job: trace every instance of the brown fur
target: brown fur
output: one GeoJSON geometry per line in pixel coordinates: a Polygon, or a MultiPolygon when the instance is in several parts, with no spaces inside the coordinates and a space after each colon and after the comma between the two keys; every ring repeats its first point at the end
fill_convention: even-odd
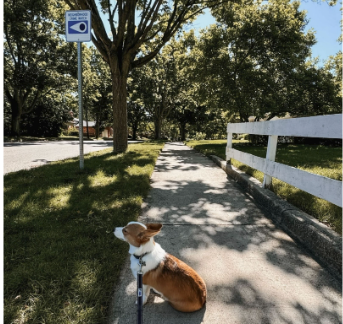
{"type": "Polygon", "coordinates": [[[146,225],[148,229],[146,229],[142,226],[138,224],[130,224],[123,228],[123,234],[128,242],[133,245],[133,246],[138,247],[143,244],[148,242],[151,237],[159,233],[162,226],[161,224],[157,224],[151,223],[146,225]]]}
{"type": "MultiPolygon", "coordinates": [[[[149,271],[143,275],[143,284],[153,288],[164,296],[175,309],[184,312],[193,312],[202,308],[206,301],[206,286],[204,281],[193,269],[183,262],[170,254],[167,254],[161,263],[154,269],[149,271]]],[[[146,224],[146,228],[138,223],[131,223],[121,230],[127,242],[136,247],[139,247],[147,242],[154,236],[160,232],[162,225],[152,223],[146,224]]]]}
{"type": "Polygon", "coordinates": [[[143,277],[143,284],[150,286],[162,294],[170,303],[175,309],[184,312],[193,312],[202,308],[206,301],[206,286],[203,280],[193,269],[183,262],[170,254],[167,254],[165,260],[161,262],[157,268],[146,273],[143,277]]]}

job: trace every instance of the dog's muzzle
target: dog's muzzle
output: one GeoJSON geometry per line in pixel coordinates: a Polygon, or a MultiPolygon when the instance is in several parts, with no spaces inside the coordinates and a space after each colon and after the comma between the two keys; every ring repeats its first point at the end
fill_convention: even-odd
{"type": "Polygon", "coordinates": [[[116,227],[114,230],[114,235],[118,238],[124,241],[126,241],[122,231],[123,229],[123,227],[116,227]]]}

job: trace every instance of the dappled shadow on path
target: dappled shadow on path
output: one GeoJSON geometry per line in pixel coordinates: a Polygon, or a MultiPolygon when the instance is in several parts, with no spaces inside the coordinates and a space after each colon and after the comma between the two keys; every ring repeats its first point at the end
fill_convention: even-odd
{"type": "MultiPolygon", "coordinates": [[[[341,284],[315,261],[308,252],[298,245],[286,234],[265,217],[263,213],[231,180],[226,178],[225,173],[200,154],[181,150],[162,153],[156,165],[152,181],[152,188],[145,202],[141,219],[145,222],[159,222],[165,225],[156,240],[165,250],[191,265],[201,274],[207,283],[208,295],[207,309],[202,318],[204,323],[272,323],[280,323],[337,324],[341,323],[341,284]]],[[[175,312],[159,304],[154,308],[154,304],[148,304],[149,311],[165,310],[163,319],[175,317],[175,312]]],[[[159,323],[156,316],[148,323],[159,323]]],[[[184,323],[199,323],[197,318],[184,323]]]]}

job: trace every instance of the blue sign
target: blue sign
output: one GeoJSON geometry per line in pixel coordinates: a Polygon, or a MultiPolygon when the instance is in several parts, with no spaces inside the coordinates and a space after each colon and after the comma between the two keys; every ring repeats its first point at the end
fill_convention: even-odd
{"type": "Polygon", "coordinates": [[[87,42],[91,41],[91,10],[72,10],[70,11],[66,11],[65,15],[66,19],[66,40],[69,42],[87,42]]]}
{"type": "Polygon", "coordinates": [[[88,31],[88,21],[84,21],[80,22],[76,21],[68,21],[68,33],[71,34],[80,34],[87,33],[88,31]]]}

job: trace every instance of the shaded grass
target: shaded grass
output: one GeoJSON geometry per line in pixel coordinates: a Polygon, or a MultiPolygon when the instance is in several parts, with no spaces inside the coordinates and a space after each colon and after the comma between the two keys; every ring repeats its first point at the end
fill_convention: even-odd
{"type": "MultiPolygon", "coordinates": [[[[285,145],[279,144],[276,156],[276,162],[282,163],[291,166],[313,173],[337,180],[342,181],[342,147],[333,147],[313,145],[285,145]]],[[[338,233],[342,234],[342,208],[310,194],[277,179],[273,179],[273,191],[279,196],[331,227],[338,233]]],[[[208,155],[215,155],[220,157],[225,160],[226,140],[204,141],[190,141],[186,144],[208,155]]],[[[260,146],[253,146],[247,143],[242,143],[242,141],[233,141],[233,146],[235,149],[265,158],[267,148],[260,146]]],[[[244,164],[236,160],[232,159],[232,164],[236,167],[259,180],[263,182],[263,173],[244,164]]]]}
{"type": "Polygon", "coordinates": [[[163,143],[152,142],[129,145],[129,150],[125,154],[113,155],[110,148],[85,156],[85,170],[80,172],[78,159],[71,159],[57,162],[28,171],[21,171],[9,174],[4,177],[4,323],[89,323],[93,324],[105,322],[113,289],[127,254],[127,244],[114,238],[113,229],[135,219],[139,216],[142,201],[149,191],[150,185],[150,176],[163,143]]]}

